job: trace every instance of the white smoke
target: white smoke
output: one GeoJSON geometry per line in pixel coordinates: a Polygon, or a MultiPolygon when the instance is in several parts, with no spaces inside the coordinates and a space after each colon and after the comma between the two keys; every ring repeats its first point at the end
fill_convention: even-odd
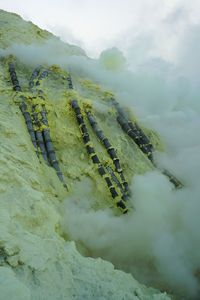
{"type": "Polygon", "coordinates": [[[75,60],[71,60],[72,69],[92,78],[113,90],[121,102],[132,107],[139,119],[140,123],[155,130],[161,135],[166,147],[166,152],[157,154],[156,159],[160,164],[168,169],[184,182],[184,188],[177,191],[173,190],[172,186],[164,176],[159,173],[155,172],[134,176],[132,182],[132,199],[134,203],[135,211],[126,216],[116,217],[109,211],[102,211],[94,212],[69,206],[66,201],[66,211],[63,227],[72,239],[79,241],[89,249],[93,256],[100,256],[113,262],[117,267],[130,272],[143,282],[156,285],[173,290],[180,295],[181,299],[199,299],[200,292],[198,274],[200,266],[200,235],[199,231],[200,223],[199,219],[200,203],[199,199],[200,191],[199,179],[200,175],[200,136],[197,131],[200,126],[200,71],[198,63],[199,59],[200,31],[198,26],[187,28],[186,36],[180,41],[178,49],[179,54],[175,63],[168,62],[160,58],[145,56],[144,62],[140,61],[140,65],[133,61],[131,68],[135,71],[117,69],[115,65],[113,71],[106,66],[102,70],[102,60],[93,62],[85,60],[76,64],[75,60]]]}
{"type": "MultiPolygon", "coordinates": [[[[48,42],[45,46],[36,46],[14,45],[8,49],[0,51],[1,55],[7,55],[12,53],[22,61],[33,66],[40,64],[56,64],[65,69],[100,83],[105,88],[113,90],[121,104],[129,105],[135,112],[140,124],[156,130],[161,136],[165,144],[166,152],[157,154],[155,159],[183,181],[185,187],[176,191],[166,178],[158,172],[152,172],[141,175],[135,175],[132,180],[132,200],[134,204],[135,210],[127,215],[118,217],[114,216],[111,211],[88,211],[87,195],[89,190],[84,192],[84,183],[77,187],[77,199],[81,196],[81,208],[78,201],[72,201],[66,200],[64,204],[65,212],[63,219],[63,230],[71,239],[81,242],[93,256],[100,256],[111,261],[118,267],[130,272],[143,282],[155,285],[159,283],[163,288],[172,289],[177,293],[198,299],[200,294],[198,274],[200,266],[200,235],[199,231],[200,225],[199,213],[200,209],[200,186],[199,182],[200,174],[200,135],[198,131],[200,127],[200,70],[199,65],[200,29],[197,25],[186,29],[184,38],[180,39],[177,49],[177,59],[173,63],[165,60],[161,57],[152,57],[152,53],[146,52],[145,48],[148,48],[143,39],[137,41],[133,56],[128,55],[127,66],[122,53],[115,48],[104,51],[99,60],[91,60],[83,56],[67,56],[60,47],[52,42],[48,42]],[[139,53],[142,47],[145,53],[139,53]],[[112,64],[108,63],[111,58],[112,64]],[[68,204],[73,202],[77,204],[68,204]]],[[[153,48],[154,42],[148,44],[153,48]]]]}

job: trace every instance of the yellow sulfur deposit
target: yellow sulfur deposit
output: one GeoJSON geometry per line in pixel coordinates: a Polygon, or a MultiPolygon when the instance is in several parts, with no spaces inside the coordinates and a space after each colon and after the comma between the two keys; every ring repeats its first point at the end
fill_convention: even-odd
{"type": "MultiPolygon", "coordinates": [[[[74,242],[69,240],[67,236],[62,232],[61,226],[62,214],[61,205],[64,200],[70,202],[79,182],[87,180],[91,190],[88,198],[89,204],[88,210],[111,209],[115,215],[121,216],[121,211],[117,207],[110,194],[105,182],[90,159],[83,141],[76,117],[70,103],[74,98],[79,102],[88,131],[93,145],[102,165],[114,168],[113,162],[106,150],[97,138],[88,121],[85,110],[89,108],[94,112],[103,131],[109,139],[119,158],[126,179],[130,183],[134,174],[142,174],[154,168],[146,156],[138,147],[121,129],[116,120],[115,112],[109,101],[113,93],[104,90],[95,83],[79,78],[79,74],[73,73],[72,78],[74,89],[70,90],[66,79],[70,70],[60,68],[58,65],[43,65],[43,69],[51,71],[47,77],[42,79],[39,86],[29,89],[29,80],[33,71],[33,67],[25,63],[15,55],[17,53],[6,53],[0,60],[0,169],[1,173],[0,184],[0,299],[9,300],[65,299],[132,300],[166,300],[171,299],[168,295],[138,283],[131,275],[115,269],[112,264],[99,258],[83,257],[77,250],[74,242]],[[54,169],[46,164],[42,156],[38,159],[19,106],[23,95],[26,100],[28,110],[31,114],[33,105],[39,116],[45,104],[52,142],[55,152],[64,180],[68,187],[69,191],[65,189],[59,180],[54,169]],[[14,92],[8,69],[8,56],[11,54],[14,64],[22,92],[14,92]],[[43,98],[38,96],[41,89],[43,98]],[[97,107],[104,107],[103,111],[97,107]]],[[[45,44],[46,40],[54,41],[61,48],[67,59],[71,55],[85,55],[83,51],[77,47],[65,44],[48,32],[40,29],[31,23],[23,21],[19,16],[0,10],[0,39],[2,48],[12,47],[11,43],[32,44],[45,44]]],[[[162,149],[162,145],[159,136],[154,132],[144,129],[155,148],[162,149]]],[[[42,133],[46,128],[44,124],[40,128],[42,133]]]]}

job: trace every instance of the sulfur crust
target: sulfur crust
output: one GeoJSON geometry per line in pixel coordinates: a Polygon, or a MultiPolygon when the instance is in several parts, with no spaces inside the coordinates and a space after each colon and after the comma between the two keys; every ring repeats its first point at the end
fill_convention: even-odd
{"type": "MultiPolygon", "coordinates": [[[[102,163],[114,167],[111,159],[91,129],[84,112],[86,107],[90,107],[96,115],[100,126],[116,150],[126,177],[129,182],[134,174],[140,174],[152,169],[151,163],[132,141],[124,134],[114,118],[114,111],[109,104],[109,98],[112,93],[103,90],[94,84],[79,80],[78,75],[73,78],[75,90],[71,91],[66,87],[66,79],[69,72],[61,70],[58,66],[51,66],[49,78],[43,80],[38,88],[43,90],[44,101],[38,97],[37,88],[31,93],[28,89],[28,80],[33,70],[19,60],[15,60],[17,75],[24,92],[17,94],[12,90],[6,59],[0,58],[0,92],[1,96],[0,107],[0,138],[1,142],[0,167],[1,174],[0,185],[0,276],[0,292],[2,299],[71,299],[105,299],[118,300],[123,299],[169,300],[170,297],[154,289],[148,288],[138,283],[131,275],[114,269],[113,265],[100,259],[87,258],[80,255],[76,249],[74,242],[68,240],[62,233],[60,226],[62,215],[59,209],[60,205],[64,199],[70,200],[76,189],[77,182],[89,177],[92,184],[92,191],[89,199],[91,208],[98,209],[109,207],[117,214],[119,213],[115,206],[103,179],[99,175],[90,159],[84,146],[74,113],[69,102],[75,98],[79,101],[91,139],[102,163]],[[43,103],[46,107],[51,136],[59,164],[65,181],[69,187],[69,193],[64,189],[58,178],[54,169],[47,166],[42,159],[38,160],[19,107],[21,96],[27,97],[29,111],[32,104],[36,105],[37,112],[41,111],[43,103]],[[98,105],[108,108],[105,113],[98,109],[98,105]]],[[[19,16],[0,11],[0,22],[10,21],[9,31],[1,37],[3,41],[2,47],[7,47],[14,36],[16,41],[31,43],[36,39],[42,42],[47,38],[51,38],[51,33],[38,29],[35,25],[23,21],[19,16]],[[24,29],[25,35],[15,36],[19,25],[24,29]]],[[[155,140],[154,144],[161,148],[161,142],[155,133],[149,132],[155,140]]]]}

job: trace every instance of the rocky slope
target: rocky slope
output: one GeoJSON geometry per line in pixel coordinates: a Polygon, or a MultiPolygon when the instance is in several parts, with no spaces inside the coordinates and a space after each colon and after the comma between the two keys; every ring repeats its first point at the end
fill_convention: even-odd
{"type": "MultiPolygon", "coordinates": [[[[110,102],[111,94],[92,82],[87,80],[75,71],[71,70],[74,89],[70,91],[67,79],[70,71],[52,64],[48,66],[45,62],[42,66],[50,71],[48,77],[41,81],[39,88],[29,89],[29,80],[34,69],[32,63],[25,63],[17,51],[12,50],[13,44],[24,45],[31,46],[54,45],[66,59],[72,55],[85,56],[84,51],[78,47],[66,44],[50,33],[40,29],[30,22],[26,22],[17,15],[0,10],[0,46],[3,50],[0,60],[0,138],[1,142],[0,151],[0,167],[1,171],[0,186],[0,299],[27,299],[60,299],[77,299],[120,300],[124,299],[165,300],[172,299],[166,294],[140,284],[131,275],[115,269],[111,263],[98,258],[83,257],[77,250],[75,243],[62,230],[62,203],[74,201],[81,206],[81,199],[74,196],[78,183],[86,180],[90,185],[89,205],[88,209],[96,210],[109,207],[116,215],[125,218],[113,200],[103,178],[101,178],[89,157],[83,142],[74,111],[70,104],[73,99],[77,99],[84,115],[86,124],[96,151],[103,165],[113,166],[113,162],[91,128],[85,114],[85,107],[91,109],[99,121],[101,127],[113,146],[116,150],[127,181],[130,182],[134,173],[143,173],[154,168],[148,159],[132,141],[128,139],[114,118],[115,111],[110,102]],[[30,111],[33,104],[37,109],[37,113],[41,113],[41,106],[45,105],[47,112],[52,141],[62,174],[69,191],[64,188],[54,169],[46,164],[42,157],[38,159],[19,106],[24,96],[30,111]],[[23,92],[14,91],[7,65],[12,60],[23,92]],[[38,97],[40,89],[44,98],[38,97]]],[[[156,134],[144,129],[154,145],[160,145],[160,141],[156,134]]]]}

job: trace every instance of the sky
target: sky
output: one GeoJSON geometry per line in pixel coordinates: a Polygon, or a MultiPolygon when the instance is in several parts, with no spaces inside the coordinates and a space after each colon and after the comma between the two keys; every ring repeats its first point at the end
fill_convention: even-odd
{"type": "Polygon", "coordinates": [[[160,56],[168,61],[172,61],[176,60],[177,52],[177,44],[184,34],[189,25],[200,24],[200,4],[198,0],[191,1],[187,0],[107,0],[40,0],[0,0],[0,8],[20,14],[26,20],[30,20],[41,28],[46,29],[61,37],[64,41],[78,45],[82,47],[90,57],[97,57],[104,49],[116,46],[126,54],[133,46],[141,47],[141,53],[145,48],[153,45],[152,55],[160,56]]]}

